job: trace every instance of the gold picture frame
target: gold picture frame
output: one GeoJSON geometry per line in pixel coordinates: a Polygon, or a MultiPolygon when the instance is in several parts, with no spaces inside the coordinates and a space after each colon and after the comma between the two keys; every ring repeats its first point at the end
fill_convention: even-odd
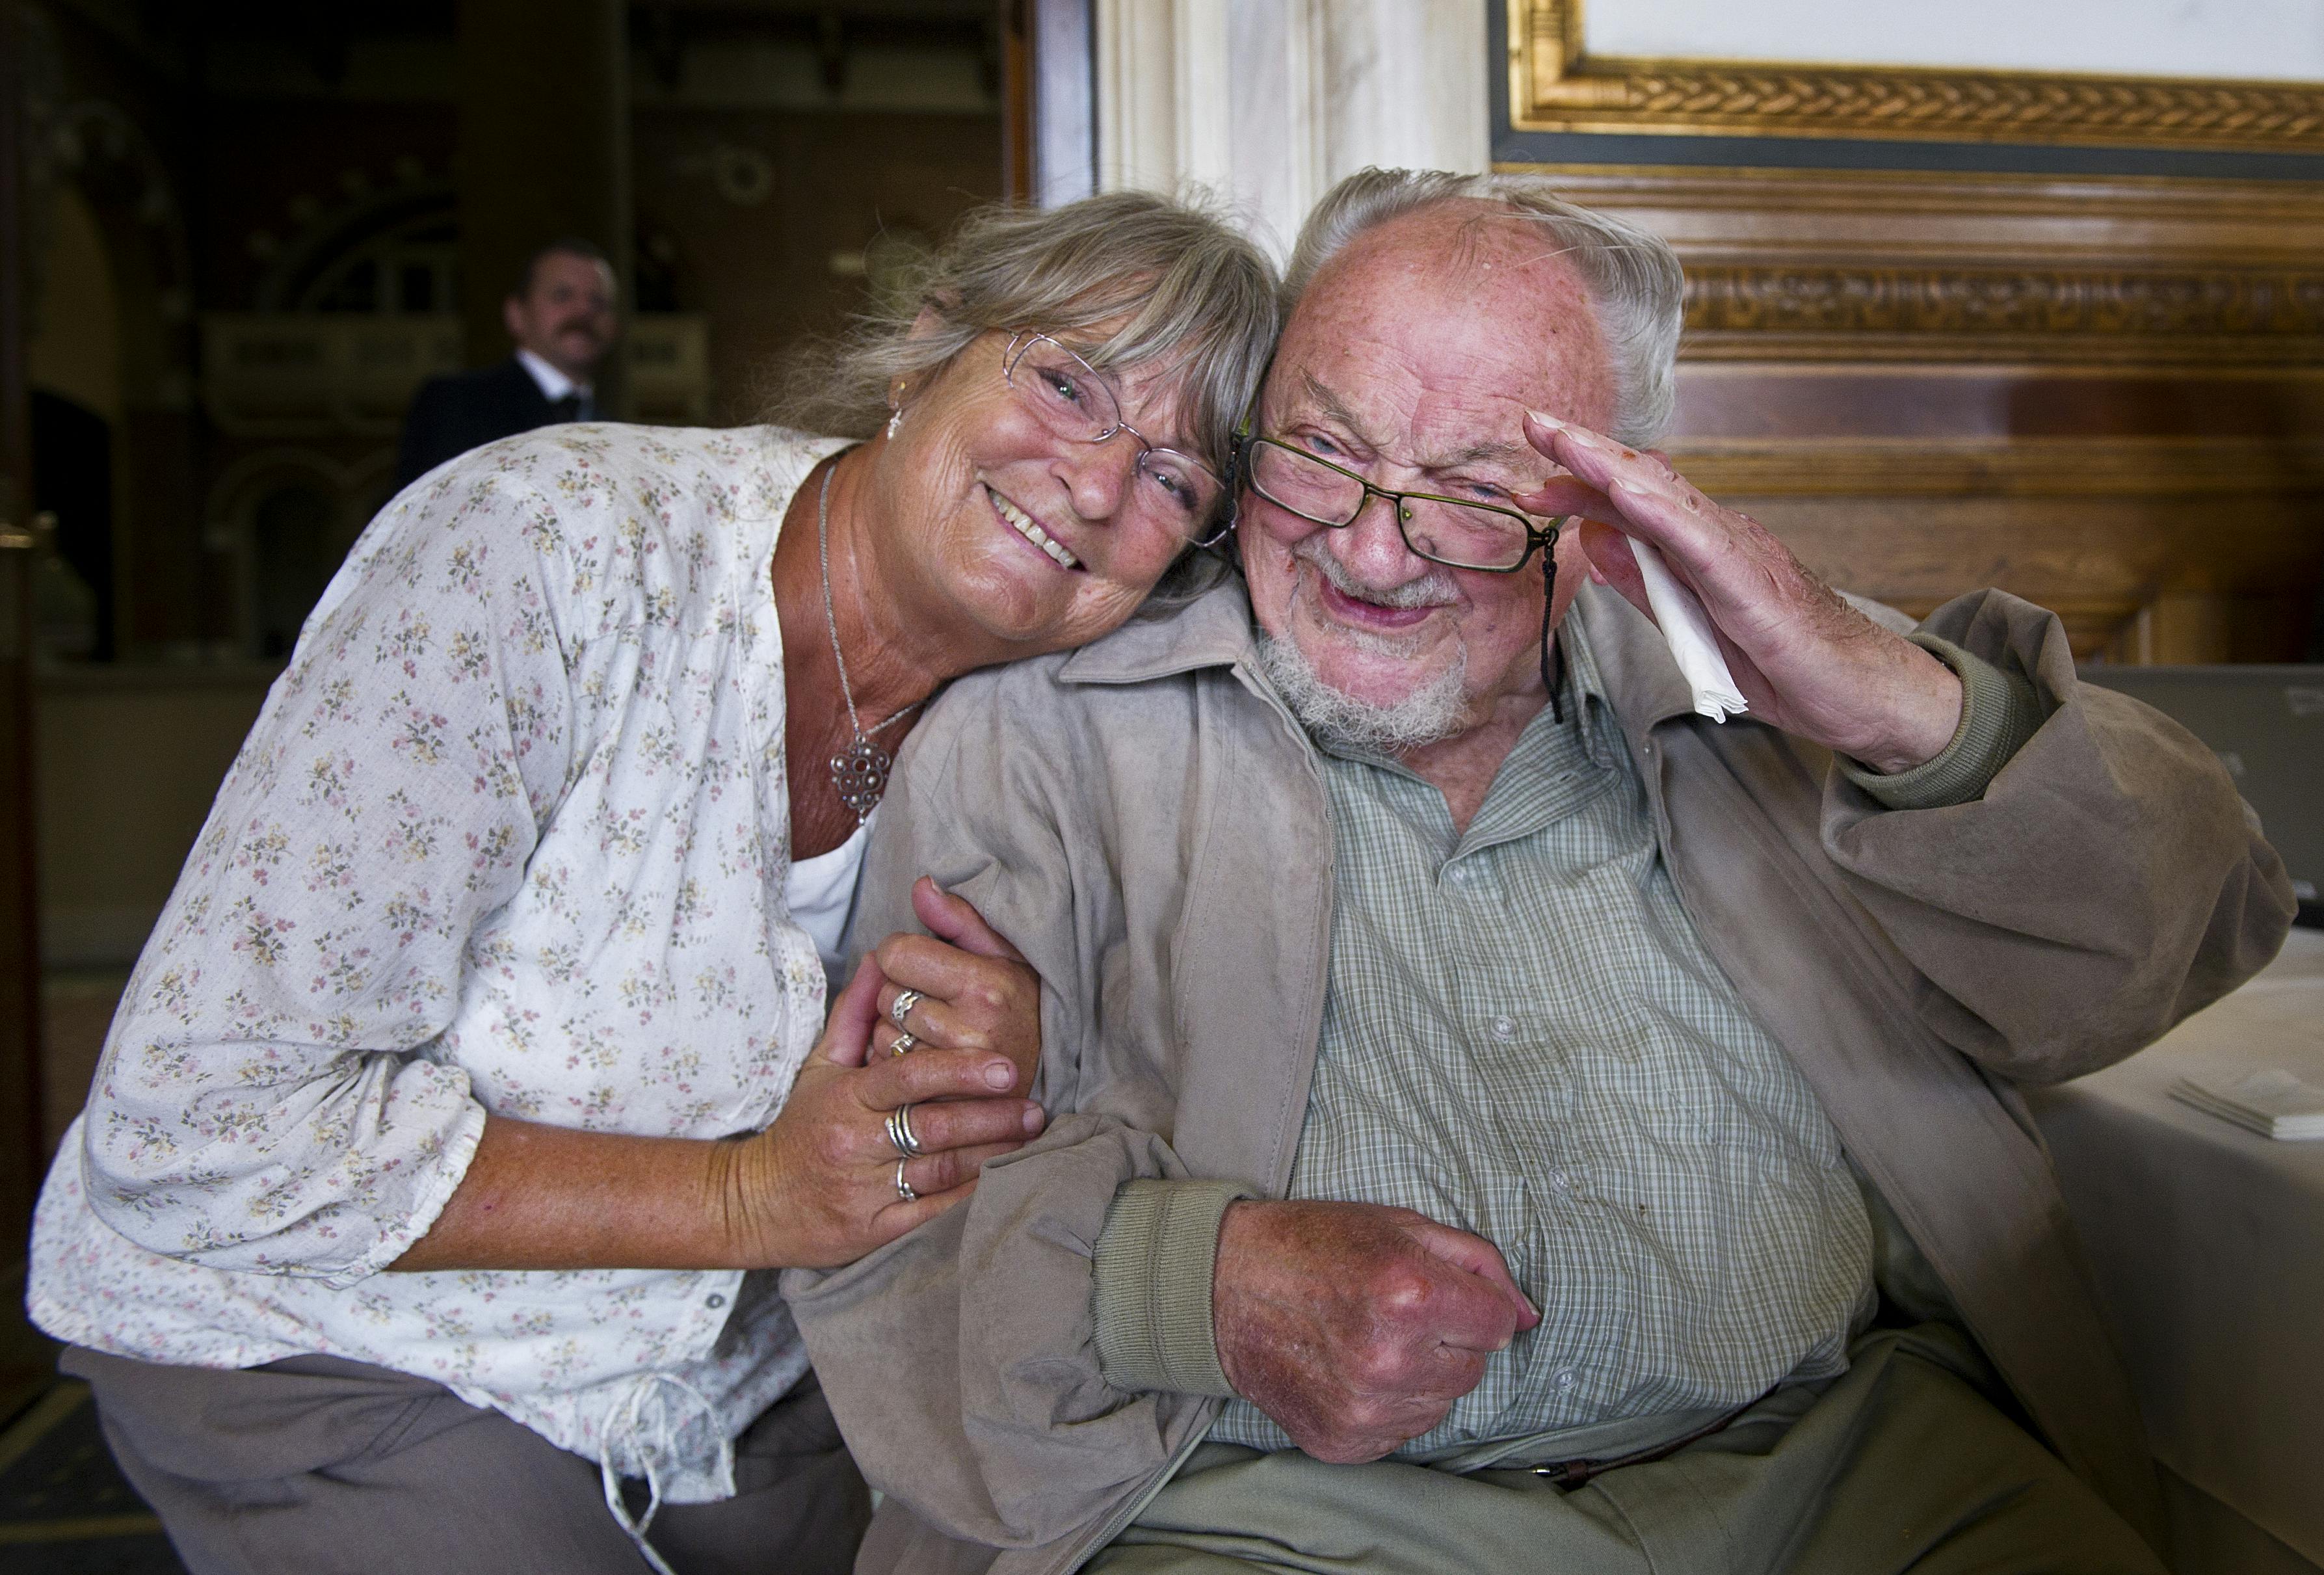
{"type": "Polygon", "coordinates": [[[1522,132],[1592,132],[2096,144],[2278,152],[2324,153],[2324,85],[2010,71],[1591,57],[1585,51],[1582,0],[1507,0],[1511,129],[1522,132]]]}

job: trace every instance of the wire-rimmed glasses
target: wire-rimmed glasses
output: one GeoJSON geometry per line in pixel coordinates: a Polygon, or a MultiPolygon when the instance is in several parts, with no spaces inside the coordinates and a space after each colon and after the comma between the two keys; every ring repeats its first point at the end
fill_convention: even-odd
{"type": "Polygon", "coordinates": [[[1185,540],[1203,546],[1225,490],[1223,482],[1206,464],[1179,451],[1154,445],[1123,418],[1112,383],[1078,354],[1043,333],[1025,329],[1013,335],[1003,352],[1004,379],[1021,402],[1051,433],[1072,441],[1101,443],[1127,431],[1140,446],[1130,505],[1137,513],[1161,522],[1185,540]]]}
{"type": "Polygon", "coordinates": [[[1351,525],[1373,495],[1388,501],[1407,548],[1419,557],[1449,566],[1490,573],[1512,573],[1523,567],[1536,550],[1554,548],[1563,518],[1543,527],[1514,509],[1433,493],[1393,491],[1376,486],[1359,474],[1277,439],[1254,436],[1245,439],[1243,463],[1248,484],[1259,495],[1311,523],[1339,529],[1351,525]]]}

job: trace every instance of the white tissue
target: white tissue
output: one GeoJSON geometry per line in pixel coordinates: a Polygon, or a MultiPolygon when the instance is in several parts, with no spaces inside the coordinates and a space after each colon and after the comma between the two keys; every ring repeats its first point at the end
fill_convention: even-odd
{"type": "Polygon", "coordinates": [[[1731,714],[1744,714],[1748,709],[1720,649],[1708,617],[1694,594],[1672,576],[1656,548],[1633,537],[1629,541],[1651,608],[1677,665],[1692,688],[1695,711],[1721,723],[1731,714]]]}

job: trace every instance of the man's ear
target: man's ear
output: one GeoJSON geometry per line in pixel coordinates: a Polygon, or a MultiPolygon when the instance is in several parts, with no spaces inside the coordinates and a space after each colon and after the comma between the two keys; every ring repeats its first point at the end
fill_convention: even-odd
{"type": "Polygon", "coordinates": [[[523,338],[524,303],[519,296],[512,294],[503,299],[503,319],[506,331],[512,341],[521,343],[523,338]]]}

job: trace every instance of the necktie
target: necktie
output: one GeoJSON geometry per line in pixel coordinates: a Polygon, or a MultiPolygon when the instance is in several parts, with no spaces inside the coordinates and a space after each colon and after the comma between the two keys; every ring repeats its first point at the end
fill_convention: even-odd
{"type": "Polygon", "coordinates": [[[573,422],[581,419],[582,411],[582,396],[577,391],[570,392],[550,402],[553,423],[573,422]]]}

